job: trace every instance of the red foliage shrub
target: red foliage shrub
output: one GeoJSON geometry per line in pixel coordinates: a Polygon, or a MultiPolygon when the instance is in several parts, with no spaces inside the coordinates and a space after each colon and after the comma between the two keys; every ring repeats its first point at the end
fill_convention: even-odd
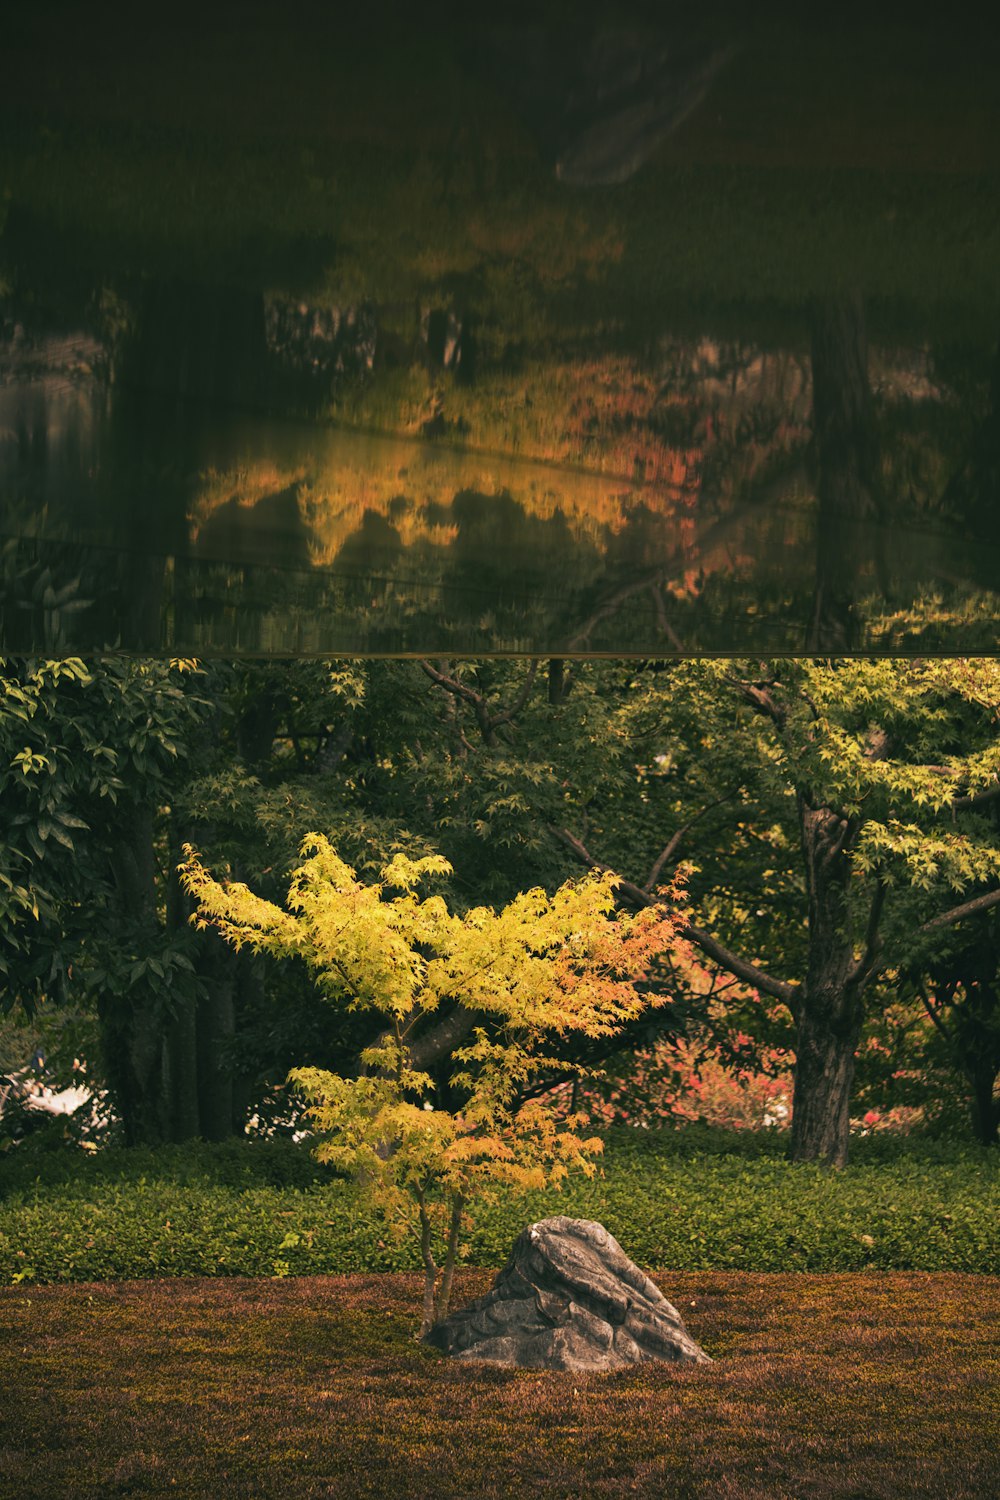
{"type": "MultiPolygon", "coordinates": [[[[619,1124],[649,1129],[692,1121],[732,1129],[786,1128],[790,1122],[792,1089],[791,1054],[767,1048],[751,1063],[741,1067],[723,1059],[717,1046],[706,1041],[683,1039],[663,1042],[611,1064],[604,1080],[582,1080],[576,1087],[576,1107],[587,1112],[593,1125],[604,1128],[619,1124]]],[[[572,1085],[562,1084],[558,1092],[570,1103],[572,1085]]]]}

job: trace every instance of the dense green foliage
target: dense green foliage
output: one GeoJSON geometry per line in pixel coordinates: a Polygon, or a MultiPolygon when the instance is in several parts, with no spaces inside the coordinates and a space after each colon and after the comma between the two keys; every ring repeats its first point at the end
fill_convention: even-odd
{"type": "MultiPolygon", "coordinates": [[[[105,1065],[86,1048],[89,1078],[107,1083],[131,1144],[235,1133],[293,1066],[357,1075],[361,1052],[376,1040],[370,1017],[329,1007],[300,959],[234,953],[211,932],[191,932],[189,898],[175,878],[184,840],[195,843],[215,876],[243,881],[268,901],[281,900],[304,835],[317,828],[366,884],[394,858],[447,860],[441,891],[456,916],[485,904],[500,908],[535,886],[550,893],[588,865],[615,870],[622,909],[658,903],[658,889],[685,860],[696,964],[682,973],[666,952],[650,979],[672,1002],[631,1023],[614,1047],[627,1051],[707,1025],[744,1065],[748,1050],[802,1049],[805,1022],[811,1027],[813,1074],[796,1082],[818,1117],[839,1113],[840,1135],[806,1143],[821,1154],[845,1146],[854,1051],[868,1096],[857,1113],[947,1093],[970,1099],[977,1138],[996,1138],[997,1018],[997,665],[990,661],[801,661],[586,662],[303,662],[271,664],[26,663],[7,668],[0,721],[12,818],[4,833],[7,997],[96,1021],[105,1065]],[[836,1054],[840,1071],[829,1109],[815,1092],[820,1061],[836,1054]],[[840,1010],[849,1024],[830,1032],[840,1010]]],[[[563,1062],[599,1065],[605,1056],[590,1038],[583,1054],[568,1037],[563,1062]]]]}
{"type": "MultiPolygon", "coordinates": [[[[603,1177],[575,1182],[558,1193],[509,1194],[494,1205],[473,1210],[467,1264],[499,1267],[524,1223],[557,1211],[605,1223],[637,1262],[648,1267],[761,1271],[948,1270],[1000,1275],[1000,1164],[990,1151],[953,1143],[860,1141],[854,1165],[841,1172],[783,1161],[774,1135],[732,1137],[698,1130],[654,1133],[614,1132],[607,1138],[603,1177]]],[[[352,1184],[309,1160],[305,1146],[258,1144],[164,1148],[157,1153],[108,1151],[68,1168],[64,1156],[8,1156],[7,1191],[0,1208],[0,1283],[169,1276],[275,1276],[420,1269],[419,1245],[393,1243],[352,1184]]]]}

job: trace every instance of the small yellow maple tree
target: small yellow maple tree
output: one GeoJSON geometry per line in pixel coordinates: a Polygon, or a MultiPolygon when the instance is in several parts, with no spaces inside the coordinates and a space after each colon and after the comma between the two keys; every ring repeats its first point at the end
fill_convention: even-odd
{"type": "Polygon", "coordinates": [[[310,834],[300,849],[304,861],[292,874],[286,910],[271,904],[237,882],[217,882],[189,844],[179,870],[182,882],[199,904],[191,920],[201,929],[210,925],[235,947],[304,959],[323,995],[338,1005],[380,1013],[386,1024],[375,1042],[361,1053],[362,1075],[353,1079],[308,1066],[289,1074],[309,1102],[309,1114],[322,1136],[316,1156],[351,1172],[395,1233],[417,1232],[426,1273],[422,1333],[446,1315],[466,1205],[506,1184],[522,1188],[555,1187],[573,1166],[592,1176],[602,1141],[578,1136],[582,1114],[558,1120],[543,1099],[522,1100],[525,1087],[547,1069],[569,1070],[545,1045],[574,1031],[592,1037],[614,1034],[625,1022],[664,998],[640,993],[634,985],[657,955],[686,947],[680,936],[683,874],[660,892],[661,902],[634,915],[614,914],[616,876],[607,871],[564,883],[551,897],[542,888],[522,892],[500,911],[480,906],[456,916],[441,897],[416,894],[422,878],[453,873],[439,855],[414,861],[398,853],[373,884],[363,884],[322,835],[310,834]],[[450,1088],[463,1101],[455,1111],[433,1105],[434,1080],[413,1063],[426,1019],[472,1011],[477,1024],[457,1027],[450,1088]]]}

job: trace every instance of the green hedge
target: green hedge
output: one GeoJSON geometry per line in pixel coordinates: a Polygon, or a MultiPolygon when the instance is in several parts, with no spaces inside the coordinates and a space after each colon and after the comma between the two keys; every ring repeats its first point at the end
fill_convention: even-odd
{"type": "MultiPolygon", "coordinates": [[[[468,1264],[485,1267],[502,1265],[518,1230],[533,1219],[556,1213],[599,1219],[639,1264],[655,1270],[842,1271],[864,1269],[1000,1273],[1000,1153],[946,1143],[860,1141],[854,1163],[842,1173],[784,1161],[781,1138],[683,1130],[652,1134],[611,1132],[600,1178],[572,1180],[561,1193],[514,1195],[475,1211],[468,1239],[468,1264]]],[[[91,1158],[13,1151],[3,1163],[4,1197],[0,1205],[0,1284],[194,1275],[263,1276],[420,1269],[416,1243],[397,1245],[361,1206],[354,1186],[312,1162],[303,1145],[234,1142],[221,1147],[168,1148],[159,1152],[110,1150],[91,1158]]]]}

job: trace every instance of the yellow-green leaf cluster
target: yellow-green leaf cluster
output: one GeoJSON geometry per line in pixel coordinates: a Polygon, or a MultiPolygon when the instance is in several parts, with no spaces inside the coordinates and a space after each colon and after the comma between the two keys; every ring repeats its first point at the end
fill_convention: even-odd
{"type": "Polygon", "coordinates": [[[439,895],[419,896],[421,881],[452,872],[445,859],[395,856],[372,885],[363,883],[321,834],[310,834],[302,847],[303,861],[292,875],[286,910],[260,899],[242,883],[215,881],[189,846],[179,874],[198,903],[193,922],[215,927],[231,944],[305,961],[329,1001],[379,1014],[383,1031],[360,1055],[361,1076],[348,1078],[312,1067],[292,1073],[321,1138],[316,1154],[358,1178],[395,1232],[429,1225],[443,1235],[449,1211],[459,1213],[467,1199],[509,1185],[526,1188],[556,1187],[571,1168],[591,1173],[601,1141],[576,1134],[581,1116],[556,1121],[548,1105],[523,1095],[544,1070],[566,1067],[552,1054],[554,1039],[573,1033],[608,1036],[654,1001],[634,984],[664,952],[683,960],[687,946],[680,937],[683,876],[662,891],[662,903],[631,916],[615,913],[615,876],[605,871],[567,882],[551,895],[539,887],[521,893],[499,911],[483,905],[457,917],[439,895]],[[464,1009],[475,1014],[475,1026],[465,1026],[450,1050],[448,1089],[458,1108],[438,1106],[433,1077],[417,1065],[432,1026],[464,1009]]]}

